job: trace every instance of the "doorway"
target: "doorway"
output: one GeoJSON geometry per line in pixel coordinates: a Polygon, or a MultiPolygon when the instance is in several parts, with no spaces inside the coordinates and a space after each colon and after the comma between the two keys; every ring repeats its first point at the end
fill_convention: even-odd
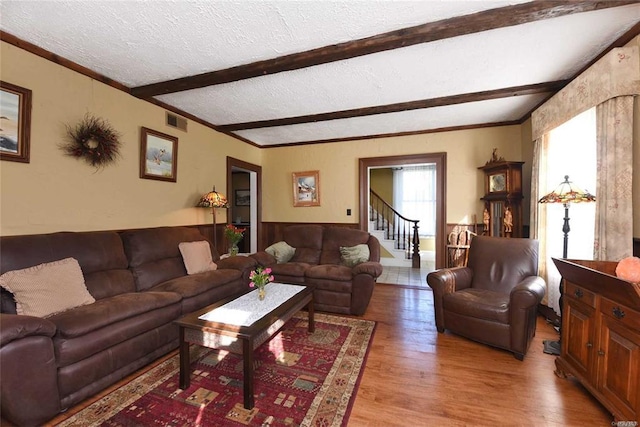
{"type": "Polygon", "coordinates": [[[241,252],[254,253],[258,251],[259,244],[258,239],[261,223],[261,166],[248,163],[232,157],[227,157],[227,192],[229,200],[228,222],[240,227],[246,229],[245,236],[242,242],[241,252]]]}
{"type": "Polygon", "coordinates": [[[446,231],[446,153],[429,153],[424,154],[392,156],[369,158],[360,158],[359,163],[359,208],[360,214],[359,221],[361,230],[368,231],[370,194],[370,172],[371,168],[406,166],[426,164],[436,164],[436,193],[435,236],[435,269],[445,267],[446,241],[445,237],[446,231]]]}

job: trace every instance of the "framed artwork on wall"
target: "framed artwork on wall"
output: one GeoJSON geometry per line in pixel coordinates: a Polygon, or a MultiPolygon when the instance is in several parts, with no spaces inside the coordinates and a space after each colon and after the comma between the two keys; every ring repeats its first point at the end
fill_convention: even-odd
{"type": "Polygon", "coordinates": [[[140,178],[166,181],[173,182],[177,182],[177,169],[178,139],[179,138],[143,127],[142,126],[141,131],[140,158],[140,178]]]}
{"type": "Polygon", "coordinates": [[[30,89],[23,88],[0,80],[0,160],[5,160],[18,162],[29,163],[30,159],[30,130],[32,99],[32,93],[30,89]]]}
{"type": "Polygon", "coordinates": [[[320,206],[319,174],[319,171],[307,171],[303,172],[295,172],[292,174],[293,182],[293,203],[294,207],[315,206],[320,206]]]}
{"type": "Polygon", "coordinates": [[[238,206],[250,206],[250,190],[246,189],[242,189],[240,190],[235,190],[235,205],[238,206]]]}

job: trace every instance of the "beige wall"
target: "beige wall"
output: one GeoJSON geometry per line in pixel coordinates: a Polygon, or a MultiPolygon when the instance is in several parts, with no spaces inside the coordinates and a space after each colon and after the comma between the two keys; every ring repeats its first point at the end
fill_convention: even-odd
{"type": "MultiPolygon", "coordinates": [[[[209,210],[194,207],[201,194],[215,186],[220,190],[226,188],[226,157],[230,156],[263,166],[263,221],[350,223],[358,222],[358,158],[424,153],[447,152],[447,222],[467,222],[473,214],[480,216],[483,187],[482,173],[477,168],[489,159],[494,147],[507,160],[521,160],[523,156],[521,126],[510,126],[348,142],[274,148],[261,150],[190,121],[188,134],[165,126],[165,110],[3,42],[0,46],[2,80],[33,90],[33,104],[31,130],[31,163],[0,162],[0,235],[28,234],[67,230],[75,231],[208,223],[212,220],[209,210]],[[116,164],[98,171],[78,159],[66,157],[58,146],[64,142],[65,125],[75,125],[88,112],[107,120],[122,134],[122,156],[116,164]],[[177,184],[139,178],[139,138],[141,125],[179,138],[177,184]],[[291,172],[319,170],[321,206],[293,208],[291,172]],[[352,209],[352,216],[345,215],[348,208],[352,209]]],[[[218,222],[226,221],[225,211],[220,211],[218,222]]]]}
{"type": "Polygon", "coordinates": [[[358,159],[365,157],[377,157],[423,153],[447,152],[447,223],[469,222],[473,214],[481,217],[482,205],[479,199],[483,196],[483,173],[476,168],[485,164],[491,157],[493,148],[498,148],[498,154],[508,160],[520,161],[522,157],[520,125],[479,129],[324,144],[274,148],[265,150],[263,161],[263,186],[270,191],[263,201],[263,221],[306,222],[357,222],[359,213],[358,198],[358,159]],[[321,207],[293,207],[291,175],[293,171],[319,170],[321,207]],[[352,209],[352,217],[345,216],[348,208],[352,209]]]}
{"type": "MultiPolygon", "coordinates": [[[[194,207],[202,194],[210,190],[214,184],[220,189],[226,189],[226,155],[261,165],[262,150],[190,121],[188,134],[165,126],[165,110],[3,42],[0,46],[0,76],[3,80],[32,90],[33,98],[31,129],[31,160],[28,164],[0,161],[0,235],[39,233],[66,230],[79,231],[206,223],[211,221],[210,210],[194,207]],[[66,125],[76,125],[86,113],[91,113],[110,122],[122,135],[121,157],[116,164],[98,171],[81,160],[65,156],[58,146],[64,142],[66,125]],[[140,126],[146,127],[179,137],[177,183],[139,179],[140,126]]],[[[217,221],[225,222],[225,212],[221,211],[217,221]]]]}
{"type": "Polygon", "coordinates": [[[370,188],[374,191],[386,202],[393,206],[393,170],[390,168],[377,168],[370,171],[370,188]]]}

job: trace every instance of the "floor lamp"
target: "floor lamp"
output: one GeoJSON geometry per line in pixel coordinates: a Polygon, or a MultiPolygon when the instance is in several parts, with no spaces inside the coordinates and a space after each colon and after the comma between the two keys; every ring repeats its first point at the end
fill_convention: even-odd
{"type": "MultiPolygon", "coordinates": [[[[567,259],[568,243],[568,235],[570,231],[569,220],[569,206],[571,203],[588,202],[595,202],[595,196],[577,187],[570,180],[567,174],[564,178],[565,179],[555,190],[541,198],[537,203],[562,203],[565,211],[564,222],[562,230],[564,234],[563,249],[563,258],[567,259]]],[[[560,332],[560,339],[556,341],[548,340],[543,340],[544,350],[545,353],[559,356],[561,347],[561,330],[560,332]]],[[[562,285],[560,285],[560,319],[562,322],[562,310],[563,290],[562,285]]]]}
{"type": "Polygon", "coordinates": [[[212,209],[213,223],[214,248],[215,248],[217,252],[217,242],[216,219],[216,208],[228,208],[228,202],[226,197],[222,194],[216,191],[215,186],[214,186],[212,191],[207,193],[202,196],[196,207],[204,207],[212,209]]]}

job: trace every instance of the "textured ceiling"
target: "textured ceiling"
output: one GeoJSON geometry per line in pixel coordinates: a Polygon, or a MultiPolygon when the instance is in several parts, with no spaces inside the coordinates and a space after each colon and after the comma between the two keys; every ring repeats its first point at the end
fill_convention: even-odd
{"type": "MultiPolygon", "coordinates": [[[[165,105],[191,119],[204,122],[258,146],[267,146],[419,132],[493,124],[516,123],[526,118],[532,110],[621,37],[638,28],[640,3],[612,7],[504,26],[492,23],[506,18],[498,13],[489,17],[489,29],[464,33],[465,22],[474,23],[478,12],[499,8],[529,7],[521,1],[91,1],[1,1],[0,6],[0,29],[6,34],[32,44],[132,89],[147,85],[237,67],[250,66],[259,61],[278,60],[285,56],[431,23],[440,36],[430,41],[300,68],[181,91],[157,92],[147,98],[165,105]],[[428,108],[395,109],[380,115],[379,111],[353,112],[341,118],[313,116],[441,98],[448,99],[428,108]],[[475,99],[464,95],[535,85],[552,85],[551,89],[537,93],[507,93],[498,98],[475,99]],[[265,124],[237,125],[249,122],[281,120],[265,124]],[[464,21],[450,21],[464,15],[464,21]]],[[[560,2],[545,2],[556,11],[560,2]]]]}

